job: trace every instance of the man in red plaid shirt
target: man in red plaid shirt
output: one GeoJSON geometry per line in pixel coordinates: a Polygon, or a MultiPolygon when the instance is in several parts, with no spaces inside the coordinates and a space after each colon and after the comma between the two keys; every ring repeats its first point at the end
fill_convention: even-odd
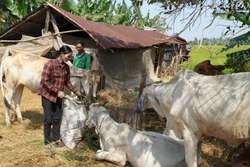
{"type": "Polygon", "coordinates": [[[74,89],[70,81],[70,73],[69,66],[65,62],[73,58],[73,54],[71,48],[67,46],[62,46],[59,51],[58,55],[59,55],[56,59],[52,59],[45,64],[42,73],[42,78],[40,83],[39,92],[42,97],[42,104],[44,111],[44,129],[45,149],[51,150],[50,139],[51,126],[53,126],[52,131],[53,129],[53,136],[55,143],[55,147],[60,147],[64,146],[60,138],[60,126],[62,111],[62,98],[65,96],[63,91],[65,85],[67,87],[79,97],[83,96],[80,92],[74,89]]]}

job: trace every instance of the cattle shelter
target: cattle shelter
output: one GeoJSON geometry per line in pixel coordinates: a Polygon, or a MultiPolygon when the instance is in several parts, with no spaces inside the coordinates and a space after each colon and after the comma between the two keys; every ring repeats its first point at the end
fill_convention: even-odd
{"type": "Polygon", "coordinates": [[[80,40],[84,41],[86,50],[93,58],[92,69],[100,70],[106,77],[105,86],[120,90],[132,87],[138,87],[143,74],[147,75],[147,84],[158,81],[167,74],[174,75],[179,69],[179,65],[182,56],[188,55],[188,52],[185,48],[188,43],[182,37],[173,37],[157,31],[147,30],[140,30],[122,25],[112,25],[90,21],[65,11],[58,7],[46,2],[38,8],[29,14],[19,22],[10,27],[0,34],[0,42],[8,45],[0,49],[0,53],[3,58],[17,52],[26,52],[40,56],[48,56],[54,51],[59,49],[62,44],[70,45],[75,53],[76,51],[74,46],[76,41],[80,40]]]}

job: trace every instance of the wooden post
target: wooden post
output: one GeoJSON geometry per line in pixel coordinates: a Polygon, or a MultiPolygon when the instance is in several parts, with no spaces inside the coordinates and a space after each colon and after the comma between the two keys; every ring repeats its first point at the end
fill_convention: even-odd
{"type": "Polygon", "coordinates": [[[139,94],[139,98],[141,94],[142,94],[143,90],[145,87],[146,83],[146,79],[147,75],[145,71],[142,75],[142,77],[140,81],[139,94]]]}
{"type": "Polygon", "coordinates": [[[103,89],[105,89],[105,85],[106,75],[104,73],[104,68],[102,67],[98,69],[101,69],[99,70],[100,76],[100,81],[98,85],[98,89],[97,90],[99,91],[103,89]]]}
{"type": "MultiPolygon", "coordinates": [[[[57,23],[53,14],[51,12],[51,22],[53,26],[55,33],[56,33],[60,32],[58,27],[57,24],[57,23]]],[[[56,38],[58,43],[58,47],[57,50],[59,50],[59,49],[63,44],[61,37],[62,36],[57,35],[56,38]]]]}
{"type": "MultiPolygon", "coordinates": [[[[93,75],[95,75],[95,72],[94,74],[89,74],[88,72],[88,77],[87,75],[88,79],[89,83],[90,81],[89,86],[89,91],[88,98],[89,104],[93,103],[94,102],[93,91],[93,84],[95,83],[93,83],[95,80],[94,78],[94,81],[93,80],[93,75]]],[[[95,76],[94,77],[95,78],[95,76]]]]}
{"type": "Polygon", "coordinates": [[[44,34],[47,34],[49,29],[50,15],[50,11],[49,8],[46,12],[46,18],[45,23],[44,34]]]}
{"type": "MultiPolygon", "coordinates": [[[[136,129],[143,130],[143,112],[139,113],[141,114],[136,114],[136,129]]],[[[146,72],[143,72],[140,82],[139,94],[139,98],[137,99],[139,99],[142,93],[144,88],[145,88],[147,75],[146,72]]]]}
{"type": "Polygon", "coordinates": [[[156,49],[158,50],[156,53],[157,58],[158,56],[157,62],[156,75],[158,77],[160,77],[162,69],[161,65],[162,67],[162,56],[159,54],[161,53],[160,49],[156,49]]]}

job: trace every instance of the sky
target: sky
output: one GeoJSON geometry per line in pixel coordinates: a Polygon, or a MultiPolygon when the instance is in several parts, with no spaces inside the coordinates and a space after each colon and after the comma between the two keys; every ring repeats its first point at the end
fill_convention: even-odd
{"type": "MultiPolygon", "coordinates": [[[[194,38],[201,39],[202,37],[211,38],[220,38],[222,34],[226,32],[226,26],[231,25],[233,25],[233,21],[229,21],[220,19],[215,19],[214,24],[207,29],[206,29],[204,33],[203,34],[203,29],[211,23],[212,17],[210,13],[206,13],[208,14],[202,16],[196,23],[187,29],[182,33],[179,36],[187,40],[188,41],[196,39],[194,38]]],[[[151,17],[152,17],[158,14],[162,10],[159,4],[148,5],[146,0],[144,0],[143,5],[141,8],[141,13],[145,16],[149,10],[150,12],[151,17]]],[[[170,25],[172,29],[165,32],[169,35],[172,35],[181,31],[186,24],[186,23],[181,21],[184,16],[180,15],[182,16],[177,18],[174,25],[170,25]]],[[[247,32],[248,31],[250,31],[250,29],[248,29],[236,35],[237,36],[247,32]]],[[[132,5],[130,0],[125,0],[125,1],[128,5],[132,5]]],[[[166,17],[165,15],[161,15],[162,17],[166,17]]],[[[121,0],[117,0],[118,3],[121,0]]],[[[186,13],[188,13],[188,10],[186,10],[186,13]]],[[[238,31],[238,29],[235,30],[238,31]]]]}

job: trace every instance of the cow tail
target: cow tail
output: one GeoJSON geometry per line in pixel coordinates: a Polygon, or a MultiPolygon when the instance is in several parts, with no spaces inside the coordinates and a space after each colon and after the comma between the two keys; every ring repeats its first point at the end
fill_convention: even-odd
{"type": "Polygon", "coordinates": [[[0,71],[0,81],[2,94],[4,98],[4,103],[7,108],[11,110],[15,111],[11,105],[9,103],[5,97],[4,87],[3,78],[5,74],[4,73],[4,67],[5,63],[7,60],[7,58],[6,58],[2,61],[0,71]]]}
{"type": "Polygon", "coordinates": [[[4,71],[4,65],[6,61],[6,57],[4,60],[2,60],[0,71],[0,79],[1,89],[3,97],[5,96],[3,83],[4,71]]]}

